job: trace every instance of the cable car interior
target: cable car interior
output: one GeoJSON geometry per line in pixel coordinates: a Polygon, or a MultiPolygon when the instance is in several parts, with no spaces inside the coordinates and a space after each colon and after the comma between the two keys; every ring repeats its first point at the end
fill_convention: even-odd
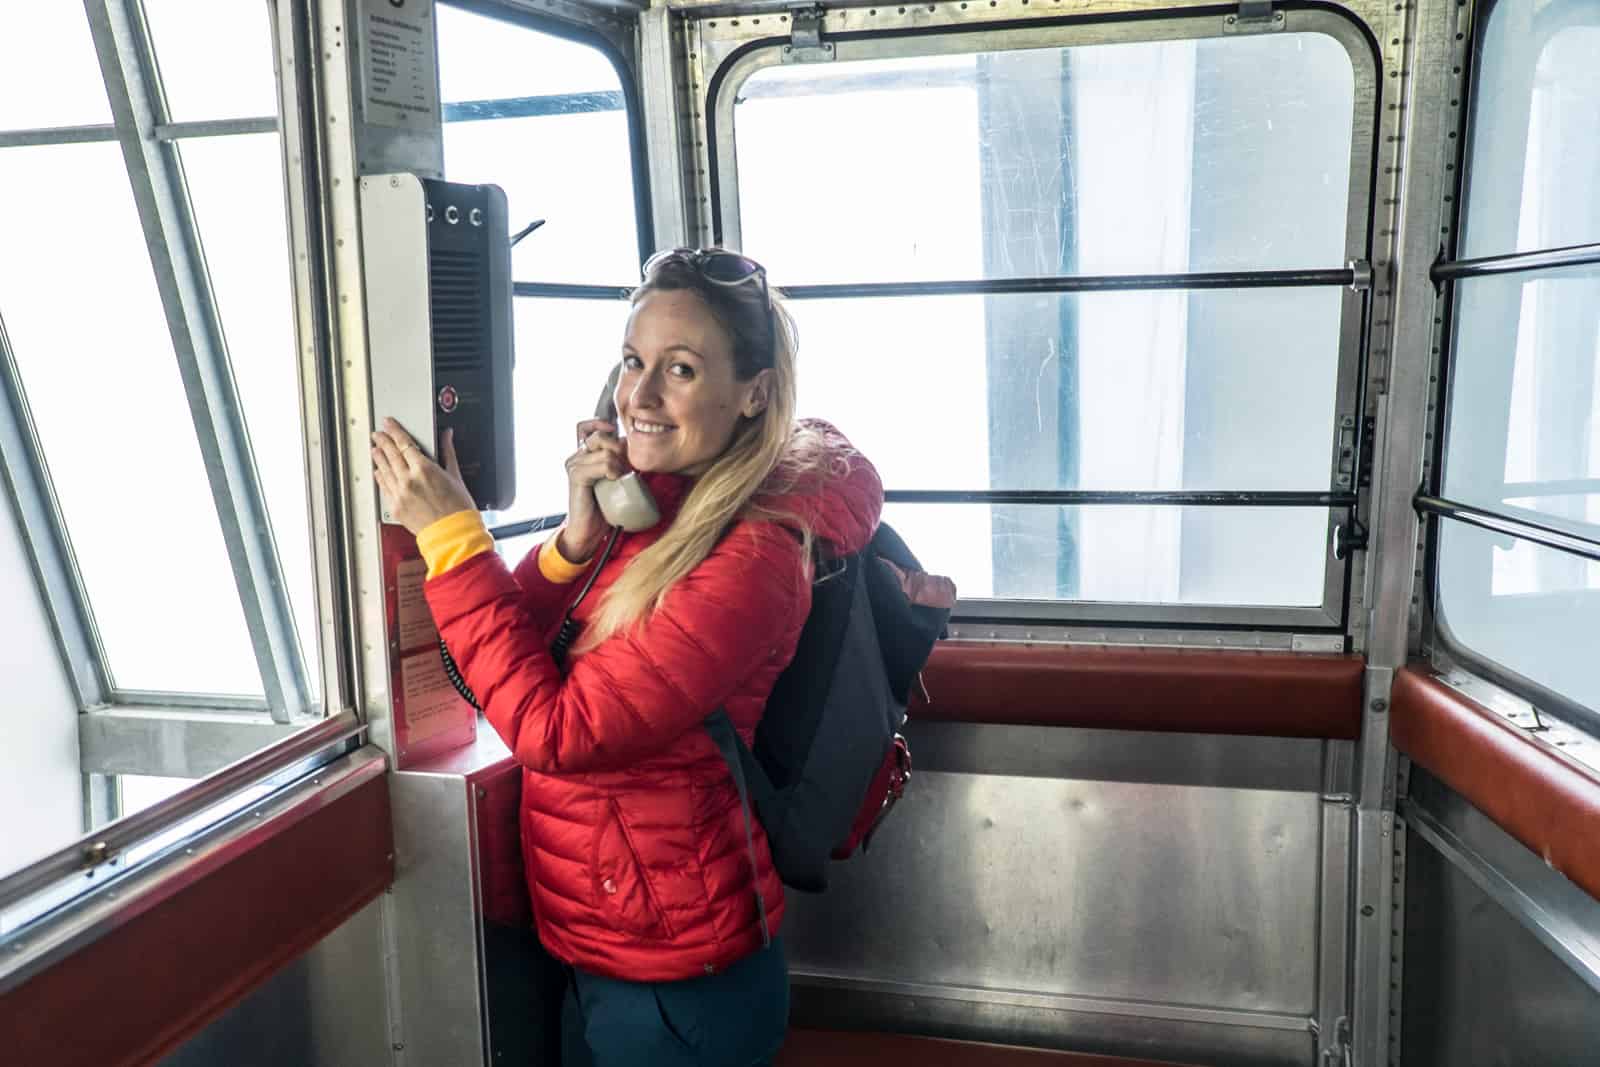
{"type": "Polygon", "coordinates": [[[571,436],[612,369],[642,263],[657,249],[722,246],[759,259],[799,325],[800,411],[837,424],[882,474],[886,518],[961,597],[908,710],[912,781],[864,853],[831,865],[826,892],[787,894],[790,1030],[777,1064],[1402,1066],[1600,1064],[1600,0],[39,0],[0,7],[0,665],[0,1060],[23,1065],[558,1065],[563,970],[535,936],[517,826],[521,770],[501,737],[448,684],[414,540],[380,502],[366,444],[385,416],[468,440],[496,552],[515,563],[562,521],[571,436]]]}

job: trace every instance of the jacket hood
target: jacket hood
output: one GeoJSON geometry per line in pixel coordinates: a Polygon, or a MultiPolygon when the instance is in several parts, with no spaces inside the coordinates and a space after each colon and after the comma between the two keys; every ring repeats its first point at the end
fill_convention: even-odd
{"type": "Polygon", "coordinates": [[[758,497],[761,505],[789,515],[809,527],[815,537],[828,543],[837,555],[848,555],[864,549],[878,528],[884,496],[879,475],[871,463],[833,425],[821,420],[801,420],[789,456],[767,483],[774,488],[758,497]],[[797,479],[785,473],[784,466],[797,463],[806,464],[803,472],[797,479]]]}

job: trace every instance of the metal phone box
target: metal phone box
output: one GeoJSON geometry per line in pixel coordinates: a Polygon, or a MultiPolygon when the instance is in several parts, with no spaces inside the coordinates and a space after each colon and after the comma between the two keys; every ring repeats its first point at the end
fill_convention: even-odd
{"type": "MultiPolygon", "coordinates": [[[[514,500],[515,486],[513,419],[513,334],[508,216],[505,194],[498,186],[454,183],[400,173],[363,176],[360,196],[374,426],[393,415],[436,460],[444,431],[451,428],[463,477],[479,511],[506,510],[514,500]]],[[[385,501],[382,520],[394,521],[385,501]]]]}

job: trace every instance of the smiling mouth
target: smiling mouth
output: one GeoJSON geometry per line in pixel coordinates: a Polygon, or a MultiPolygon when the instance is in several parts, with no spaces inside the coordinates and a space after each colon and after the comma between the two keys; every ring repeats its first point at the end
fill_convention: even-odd
{"type": "Polygon", "coordinates": [[[644,436],[657,436],[669,432],[676,428],[667,424],[652,422],[635,418],[631,422],[632,431],[644,436]]]}

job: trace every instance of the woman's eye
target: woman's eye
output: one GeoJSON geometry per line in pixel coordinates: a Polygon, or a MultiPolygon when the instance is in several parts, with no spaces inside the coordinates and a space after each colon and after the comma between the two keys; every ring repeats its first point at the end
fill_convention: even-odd
{"type": "Polygon", "coordinates": [[[623,367],[627,370],[637,370],[642,368],[642,362],[637,356],[631,355],[625,355],[622,360],[623,367]]]}
{"type": "Polygon", "coordinates": [[[681,379],[688,380],[693,378],[694,374],[693,368],[687,364],[683,363],[676,363],[671,366],[670,370],[673,375],[681,379]]]}

